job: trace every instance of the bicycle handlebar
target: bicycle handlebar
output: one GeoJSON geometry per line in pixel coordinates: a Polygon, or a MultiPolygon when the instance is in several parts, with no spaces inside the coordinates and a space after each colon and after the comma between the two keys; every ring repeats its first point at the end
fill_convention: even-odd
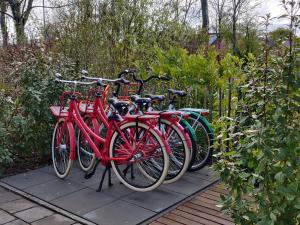
{"type": "Polygon", "coordinates": [[[119,74],[119,78],[120,78],[127,75],[132,76],[133,79],[140,84],[138,90],[136,94],[140,95],[144,85],[144,83],[146,83],[153,79],[161,80],[166,81],[170,81],[171,79],[170,77],[164,76],[154,76],[156,75],[151,76],[144,80],[142,79],[137,78],[135,74],[136,72],[136,70],[134,69],[128,69],[123,72],[119,74]]]}
{"type": "Polygon", "coordinates": [[[57,78],[55,80],[56,83],[64,83],[78,85],[76,84],[89,85],[96,84],[99,82],[95,81],[89,82],[76,81],[64,80],[57,78]]]}
{"type": "MultiPolygon", "coordinates": [[[[81,79],[85,79],[97,81],[104,81],[113,83],[117,83],[130,84],[130,81],[127,80],[122,77],[121,78],[113,79],[100,78],[96,77],[91,77],[84,75],[82,75],[81,78],[81,79]]],[[[89,73],[85,70],[83,70],[82,73],[83,74],[87,74],[89,73]]]]}
{"type": "Polygon", "coordinates": [[[105,85],[101,80],[97,80],[90,82],[78,81],[64,80],[62,79],[62,75],[60,73],[56,73],[55,75],[56,77],[54,81],[56,82],[54,83],[58,83],[73,84],[74,86],[74,91],[73,89],[74,93],[78,84],[83,85],[92,85],[97,84],[97,86],[99,86],[104,87],[105,85]]]}

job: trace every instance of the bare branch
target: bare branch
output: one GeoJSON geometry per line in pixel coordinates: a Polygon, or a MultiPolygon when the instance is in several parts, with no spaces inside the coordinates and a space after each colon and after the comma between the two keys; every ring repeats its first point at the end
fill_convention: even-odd
{"type": "Polygon", "coordinates": [[[74,5],[77,3],[71,3],[69,4],[54,6],[43,6],[35,5],[37,6],[32,6],[31,9],[36,8],[41,8],[56,9],[61,8],[74,5]]]}
{"type": "Polygon", "coordinates": [[[6,14],[5,15],[10,17],[10,18],[14,19],[14,17],[8,13],[3,11],[0,11],[0,13],[6,14]]]}

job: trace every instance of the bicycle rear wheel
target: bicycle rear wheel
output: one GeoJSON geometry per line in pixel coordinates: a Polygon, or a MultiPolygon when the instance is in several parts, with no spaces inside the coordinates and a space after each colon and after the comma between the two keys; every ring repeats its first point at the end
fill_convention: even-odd
{"type": "Polygon", "coordinates": [[[65,121],[65,119],[61,118],[57,123],[54,129],[52,143],[52,158],[54,169],[58,177],[62,179],[66,177],[69,173],[73,163],[73,160],[71,160],[71,152],[76,149],[71,149],[75,147],[72,141],[74,141],[74,137],[72,137],[72,134],[65,121]]]}
{"type": "MultiPolygon", "coordinates": [[[[77,139],[77,152],[79,164],[82,170],[86,172],[90,171],[94,166],[96,161],[96,158],[92,148],[91,147],[86,139],[82,133],[80,129],[78,130],[77,139]]],[[[98,132],[96,127],[93,123],[92,119],[88,116],[87,115],[84,119],[84,120],[88,127],[89,127],[96,133],[98,132]]]]}
{"type": "Polygon", "coordinates": [[[130,122],[120,126],[121,133],[115,131],[110,139],[109,150],[110,157],[119,157],[124,158],[130,156],[130,158],[126,162],[118,163],[114,161],[111,161],[112,167],[118,178],[124,185],[133,190],[143,192],[154,190],[156,188],[164,181],[168,172],[169,162],[169,156],[163,143],[162,137],[158,132],[151,128],[147,124],[141,123],[130,122]],[[160,166],[160,169],[155,168],[154,162],[159,162],[160,166]],[[132,150],[125,144],[126,142],[130,144],[132,150]]]}
{"type": "Polygon", "coordinates": [[[193,164],[189,169],[189,171],[196,171],[201,169],[211,162],[212,161],[213,147],[212,148],[213,142],[213,133],[203,120],[203,119],[199,114],[191,113],[188,118],[187,120],[194,130],[196,134],[196,138],[197,153],[196,151],[195,159],[193,164]]]}

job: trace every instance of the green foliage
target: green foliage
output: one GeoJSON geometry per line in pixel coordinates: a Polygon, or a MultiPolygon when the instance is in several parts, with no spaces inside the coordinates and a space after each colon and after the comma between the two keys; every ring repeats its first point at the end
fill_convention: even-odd
{"type": "Polygon", "coordinates": [[[14,155],[30,157],[33,152],[36,155],[49,155],[50,151],[51,138],[55,121],[49,110],[50,105],[56,103],[63,88],[54,83],[55,72],[59,71],[66,77],[70,77],[70,74],[74,74],[74,64],[68,60],[39,49],[40,50],[34,50],[34,54],[28,56],[24,62],[20,62],[17,73],[14,75],[19,79],[16,90],[9,88],[1,90],[0,101],[2,108],[0,118],[0,139],[1,143],[0,150],[0,163],[10,163],[14,155]]]}
{"type": "Polygon", "coordinates": [[[1,141],[0,150],[0,164],[4,164],[9,163],[12,161],[11,156],[11,152],[9,151],[11,143],[10,142],[8,138],[9,137],[8,130],[8,122],[11,117],[11,111],[13,107],[13,104],[11,99],[9,96],[5,96],[5,90],[1,88],[0,97],[0,104],[2,107],[0,115],[0,143],[1,141]]]}
{"type": "Polygon", "coordinates": [[[270,49],[269,46],[265,46],[263,55],[257,58],[250,54],[246,59],[247,64],[243,66],[245,80],[241,87],[241,98],[238,103],[238,110],[235,118],[221,118],[216,129],[218,133],[217,137],[216,148],[220,150],[216,155],[218,160],[214,167],[220,174],[222,181],[227,184],[230,190],[230,195],[221,197],[224,211],[231,213],[237,224],[254,224],[263,225],[268,224],[272,225],[299,224],[300,210],[299,206],[300,198],[300,120],[299,108],[300,94],[300,78],[297,74],[299,70],[299,62],[297,58],[299,54],[299,46],[295,46],[270,49]]]}
{"type": "Polygon", "coordinates": [[[85,0],[73,5],[68,11],[61,11],[60,16],[61,23],[52,31],[54,36],[58,36],[60,38],[54,42],[58,52],[62,53],[68,57],[72,58],[78,68],[87,68],[90,72],[107,76],[113,76],[125,68],[133,66],[133,62],[138,60],[150,63],[154,55],[153,48],[156,45],[163,49],[167,49],[171,46],[178,46],[187,42],[196,33],[196,29],[191,29],[188,25],[172,19],[172,12],[167,4],[164,6],[155,7],[153,1],[146,0],[134,1],[117,0],[113,1],[105,0],[95,6],[93,2],[85,0]]]}
{"type": "Polygon", "coordinates": [[[215,87],[218,69],[218,65],[216,61],[216,51],[212,50],[208,51],[207,55],[205,55],[200,51],[194,54],[189,54],[186,49],[181,48],[177,48],[173,47],[166,51],[156,48],[156,61],[152,63],[151,67],[153,72],[156,74],[165,74],[172,77],[171,86],[178,89],[186,89],[191,97],[190,105],[197,106],[201,106],[201,98],[203,98],[203,91],[206,86],[211,88],[215,87]]]}

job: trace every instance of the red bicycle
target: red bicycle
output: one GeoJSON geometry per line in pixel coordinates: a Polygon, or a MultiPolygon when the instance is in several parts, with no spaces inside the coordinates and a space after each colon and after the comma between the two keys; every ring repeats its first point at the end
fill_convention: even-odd
{"type": "MultiPolygon", "coordinates": [[[[118,114],[116,108],[121,107],[119,103],[111,100],[112,109],[111,114],[107,116],[108,125],[105,139],[102,137],[85,123],[80,113],[78,104],[80,101],[81,93],[76,91],[77,85],[92,85],[105,86],[101,80],[90,82],[83,82],[63,80],[59,74],[55,80],[58,83],[73,85],[73,91],[63,92],[60,98],[60,106],[51,106],[50,108],[53,115],[58,119],[54,130],[52,144],[52,157],[54,169],[58,177],[65,178],[69,173],[76,156],[76,142],[74,126],[78,128],[84,137],[84,141],[88,143],[97,158],[106,168],[103,174],[98,190],[101,191],[104,176],[111,166],[120,181],[129,188],[136,191],[150,191],[158,187],[164,180],[168,172],[170,150],[167,145],[160,132],[156,127],[158,120],[158,116],[144,115],[146,116],[139,116],[133,115],[122,117],[118,114]],[[127,171],[130,167],[134,172],[134,176],[127,176],[127,171]],[[69,100],[68,107],[63,106],[67,96],[69,100]],[[159,170],[154,164],[159,161],[159,170]]],[[[102,104],[99,96],[95,102],[99,108],[102,104]]],[[[101,110],[94,110],[95,114],[100,116],[101,110]]],[[[91,124],[97,124],[94,117],[91,124]]]]}
{"type": "MultiPolygon", "coordinates": [[[[190,163],[192,144],[188,134],[178,122],[179,120],[179,112],[162,112],[154,111],[147,114],[152,115],[159,116],[159,122],[157,126],[158,127],[171,150],[170,157],[170,163],[168,173],[164,183],[173,183],[182,177],[187,170],[190,163]]],[[[90,98],[91,94],[89,92],[88,99],[79,105],[81,110],[86,116],[88,123],[92,125],[93,129],[105,134],[103,131],[107,125],[106,118],[102,118],[106,116],[103,108],[99,104],[96,97],[93,103],[90,98]],[[95,127],[98,126],[90,122],[92,118],[97,118],[99,122],[101,129],[95,127]],[[97,111],[102,112],[97,117],[97,111]]],[[[129,103],[128,101],[122,101],[114,99],[115,102],[119,102],[122,106],[115,109],[121,114],[125,115],[135,104],[136,103],[135,109],[131,109],[131,114],[142,115],[143,113],[143,107],[150,104],[151,99],[147,98],[141,98],[135,94],[131,99],[133,103],[129,103]]],[[[90,170],[95,164],[95,158],[89,146],[84,144],[81,140],[79,131],[78,140],[78,148],[79,162],[83,170],[86,171],[90,170]]],[[[87,71],[83,77],[83,79],[92,80],[96,81],[100,79],[104,81],[109,81],[111,80],[95,77],[86,77],[87,71]]],[[[98,90],[98,93],[102,92],[102,97],[105,99],[108,87],[106,87],[102,90],[98,90]]],[[[117,91],[113,94],[118,98],[119,87],[118,85],[117,91]]],[[[129,84],[129,82],[119,82],[125,84],[129,84]]],[[[156,163],[155,166],[159,167],[159,163],[156,163]]],[[[127,72],[125,71],[121,73],[127,72]]]]}

